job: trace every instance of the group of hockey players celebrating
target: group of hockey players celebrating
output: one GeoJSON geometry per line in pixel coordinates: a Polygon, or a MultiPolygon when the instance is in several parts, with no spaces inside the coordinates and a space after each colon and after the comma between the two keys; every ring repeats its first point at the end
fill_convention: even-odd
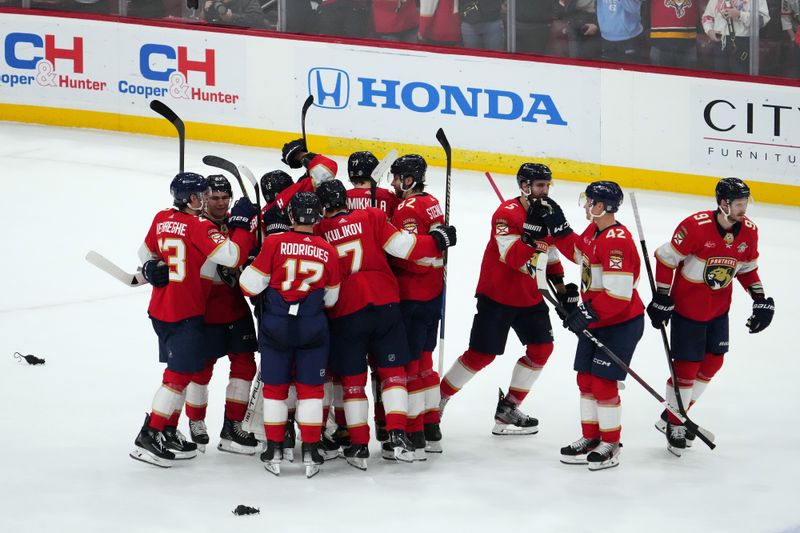
{"type": "Polygon", "coordinates": [[[343,457],[354,468],[367,469],[370,434],[366,388],[371,373],[376,432],[384,459],[409,463],[443,451],[440,418],[446,406],[474,375],[502,354],[511,328],[526,349],[513,368],[507,391],[500,391],[493,434],[528,435],[538,432],[538,421],[519,409],[554,349],[546,291],[565,327],[579,336],[574,362],[580,396],[581,437],[561,449],[561,462],[600,470],[620,464],[621,404],[618,389],[645,329],[645,310],[654,328],[670,325],[672,378],[667,381],[666,398],[672,409],[663,411],[655,426],[666,434],[668,449],[678,457],[697,437],[684,423],[685,410],[695,403],[721,366],[728,347],[728,314],[735,277],[753,298],[753,312],[746,325],[753,334],[769,326],[774,312],[774,299],[766,297],[757,272],[757,228],[745,215],[750,198],[750,188],[739,178],[723,178],[716,186],[717,209],[693,214],[679,224],[670,241],[656,248],[656,292],[646,308],[637,291],[641,259],[632,233],[615,218],[625,196],[617,183],[597,180],[586,187],[583,204],[588,225],[580,234],[574,232],[557,201],[548,195],[553,175],[545,164],[523,163],[516,176],[520,195],[504,201],[494,212],[476,291],[477,306],[466,350],[439,380],[432,357],[443,306],[443,268],[448,247],[456,245],[456,229],[447,224],[438,200],[425,191],[427,162],[417,154],[402,155],[390,167],[392,191],[375,186],[379,161],[371,152],[353,152],[348,161],[349,190],[336,177],[338,164],[325,156],[309,152],[302,138],[285,144],[281,161],[305,173],[295,181],[281,169],[264,174],[260,183],[265,205],[261,211],[245,196],[233,203],[233,190],[225,176],[180,172],[170,184],[175,205],[156,214],[140,251],[143,277],[153,286],[149,312],[166,370],[130,457],[163,467],[194,457],[210,442],[205,422],[208,387],[217,358],[228,356],[230,367],[219,450],[259,457],[267,470],[278,476],[284,461],[293,459],[297,425],[306,475],[312,477],[327,458],[343,457]],[[562,256],[581,267],[581,283],[565,283],[562,256]],[[183,407],[189,420],[190,441],[176,428],[183,407]],[[255,427],[246,422],[260,411],[255,427]]]}

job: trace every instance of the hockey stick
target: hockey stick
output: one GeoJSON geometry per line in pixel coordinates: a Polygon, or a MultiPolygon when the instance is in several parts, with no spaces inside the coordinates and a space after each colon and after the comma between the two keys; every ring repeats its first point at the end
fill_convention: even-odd
{"type": "Polygon", "coordinates": [[[179,172],[184,172],[185,133],[185,128],[184,123],[172,109],[162,102],[158,100],[153,100],[150,104],[150,108],[164,117],[174,126],[177,131],[179,139],[179,172]]]}
{"type": "Polygon", "coordinates": [[[392,149],[384,157],[373,170],[370,176],[372,180],[370,188],[371,192],[371,207],[377,207],[377,192],[378,182],[382,179],[383,175],[387,172],[398,157],[398,153],[396,149],[392,149]]]}
{"type": "Polygon", "coordinates": [[[85,257],[86,261],[115,278],[125,285],[131,287],[135,287],[148,284],[140,271],[134,274],[125,271],[105,257],[94,250],[90,250],[85,257]]]}
{"type": "MultiPolygon", "coordinates": [[[[677,418],[690,430],[712,450],[717,446],[714,443],[715,437],[713,433],[699,426],[686,416],[672,406],[660,395],[642,378],[612,351],[586,329],[580,332],[599,348],[618,366],[635,380],[670,412],[677,418]]],[[[566,314],[564,309],[552,294],[550,288],[540,288],[543,297],[556,308],[566,314]]],[[[540,287],[546,287],[546,285],[540,285],[540,287]]]]}
{"type": "MultiPolygon", "coordinates": [[[[632,206],[645,265],[652,294],[655,296],[656,292],[655,282],[644,235],[636,198],[635,193],[631,192],[630,194],[632,206]]],[[[674,392],[676,397],[678,408],[681,414],[686,415],[686,410],[683,404],[677,380],[675,375],[670,346],[666,331],[665,325],[662,323],[659,328],[661,335],[662,341],[667,358],[667,362],[674,392]]]]}
{"type": "Polygon", "coordinates": [[[306,116],[309,109],[314,103],[314,99],[313,95],[309,95],[307,99],[304,102],[301,113],[301,123],[302,135],[303,141],[306,146],[306,151],[308,151],[307,141],[306,136],[306,116]]]}
{"type": "Polygon", "coordinates": [[[498,197],[501,203],[504,201],[503,197],[493,178],[489,172],[487,171],[485,175],[494,191],[498,197]]]}
{"type": "Polygon", "coordinates": [[[238,170],[251,184],[254,187],[256,196],[257,216],[257,228],[258,244],[260,248],[263,241],[263,237],[261,231],[261,202],[260,191],[257,180],[251,170],[246,165],[239,165],[238,170]]]}
{"type": "MultiPolygon", "coordinates": [[[[452,157],[451,146],[442,128],[439,128],[436,133],[436,138],[441,145],[445,152],[446,158],[446,178],[445,201],[445,208],[444,221],[446,225],[449,224],[450,201],[451,195],[451,175],[452,157]]],[[[447,263],[448,256],[447,251],[443,251],[443,283],[441,313],[441,320],[439,342],[439,352],[438,371],[440,376],[442,376],[444,360],[445,334],[446,296],[447,276],[447,263]]]]}
{"type": "Polygon", "coordinates": [[[250,200],[250,197],[240,174],[239,170],[235,164],[227,160],[217,156],[211,155],[203,156],[203,163],[209,166],[215,167],[226,171],[233,175],[236,179],[244,196],[250,200]]]}

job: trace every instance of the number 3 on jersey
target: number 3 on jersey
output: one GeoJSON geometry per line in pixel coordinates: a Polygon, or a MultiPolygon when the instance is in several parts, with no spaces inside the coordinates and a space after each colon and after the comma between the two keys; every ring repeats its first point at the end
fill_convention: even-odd
{"type": "Polygon", "coordinates": [[[176,238],[162,238],[158,240],[159,249],[163,258],[169,267],[169,282],[181,282],[185,279],[186,273],[186,248],[183,240],[176,238]]]}
{"type": "Polygon", "coordinates": [[[324,272],[324,265],[318,262],[306,260],[299,260],[291,258],[286,260],[283,266],[286,272],[286,278],[281,285],[281,290],[286,291],[290,290],[298,275],[308,274],[301,282],[298,290],[304,292],[309,291],[310,285],[320,280],[324,272]]]}

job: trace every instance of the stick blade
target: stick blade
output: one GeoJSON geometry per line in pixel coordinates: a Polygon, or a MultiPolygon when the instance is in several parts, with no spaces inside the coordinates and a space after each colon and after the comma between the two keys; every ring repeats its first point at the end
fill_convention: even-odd
{"type": "Polygon", "coordinates": [[[227,171],[238,178],[239,176],[239,171],[236,165],[230,161],[225,159],[218,156],[210,155],[205,155],[202,160],[204,164],[227,171]]]}
{"type": "Polygon", "coordinates": [[[127,286],[133,287],[142,285],[146,283],[140,273],[134,274],[128,273],[123,270],[105,257],[94,250],[90,250],[85,256],[85,260],[94,266],[110,275],[122,283],[127,286]]]}
{"type": "Polygon", "coordinates": [[[305,101],[302,107],[302,114],[304,117],[310,107],[314,104],[314,99],[313,95],[309,95],[305,101]]]}
{"type": "Polygon", "coordinates": [[[253,173],[247,166],[243,165],[238,165],[238,172],[246,179],[255,187],[259,186],[258,185],[258,181],[253,173]]]}
{"type": "Polygon", "coordinates": [[[387,172],[398,157],[398,151],[395,149],[393,149],[385,155],[371,173],[371,177],[376,183],[380,181],[385,173],[387,172]]]}
{"type": "Polygon", "coordinates": [[[445,152],[449,154],[451,149],[450,144],[447,138],[443,129],[439,128],[436,133],[436,138],[443,148],[445,152]]]}
{"type": "Polygon", "coordinates": [[[179,117],[171,108],[159,100],[154,100],[150,102],[150,108],[154,111],[162,116],[174,125],[182,136],[185,130],[183,121],[179,117]]]}

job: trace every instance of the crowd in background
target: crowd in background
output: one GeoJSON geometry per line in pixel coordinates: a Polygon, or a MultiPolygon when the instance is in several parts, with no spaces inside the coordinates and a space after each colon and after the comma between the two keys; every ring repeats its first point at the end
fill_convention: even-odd
{"type": "Polygon", "coordinates": [[[173,18],[206,23],[314,34],[528,53],[580,59],[599,60],[748,74],[751,68],[750,43],[753,28],[758,25],[758,75],[800,78],[800,35],[796,32],[800,18],[800,0],[0,0],[0,6],[24,7],[125,15],[144,18],[173,18]],[[751,20],[751,2],[757,2],[758,22],[751,20]]]}

